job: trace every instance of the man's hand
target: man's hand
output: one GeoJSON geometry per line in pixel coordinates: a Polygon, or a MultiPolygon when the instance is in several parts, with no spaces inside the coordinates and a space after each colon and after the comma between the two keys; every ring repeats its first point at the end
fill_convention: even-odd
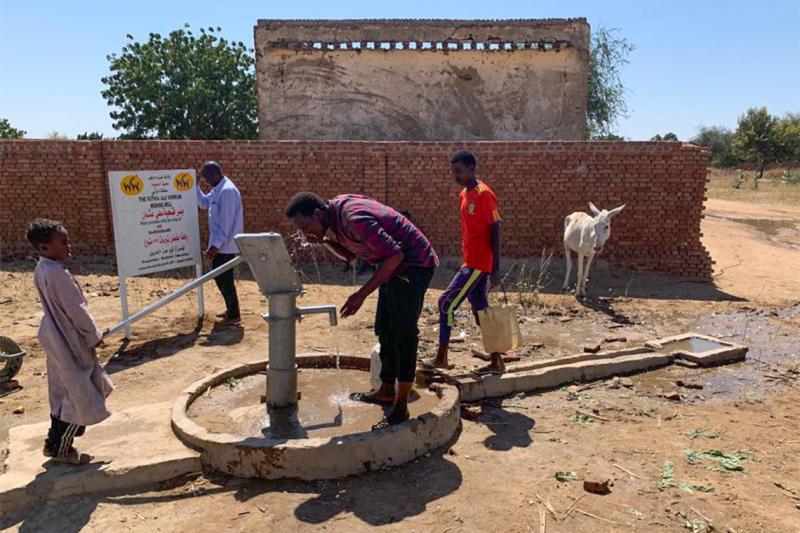
{"type": "Polygon", "coordinates": [[[357,313],[364,303],[365,297],[360,290],[351,295],[343,306],[340,311],[340,317],[345,318],[351,316],[357,313]]]}
{"type": "Polygon", "coordinates": [[[216,256],[217,256],[219,252],[217,248],[212,246],[206,251],[206,255],[209,261],[213,261],[216,256]]]}

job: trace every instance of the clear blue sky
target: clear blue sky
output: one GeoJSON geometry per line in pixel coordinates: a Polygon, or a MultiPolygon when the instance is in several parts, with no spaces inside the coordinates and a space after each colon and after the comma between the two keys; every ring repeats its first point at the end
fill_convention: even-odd
{"type": "Polygon", "coordinates": [[[620,121],[617,133],[636,140],[671,131],[687,140],[701,124],[735,127],[737,117],[749,106],[766,106],[774,114],[800,110],[800,0],[730,1],[641,0],[536,2],[532,1],[406,0],[401,2],[351,1],[268,1],[226,2],[142,0],[136,2],[96,1],[42,1],[0,0],[0,19],[3,23],[0,51],[0,117],[8,118],[14,126],[28,131],[28,137],[43,137],[53,130],[71,136],[90,130],[114,136],[109,110],[101,95],[101,77],[107,73],[107,54],[121,50],[127,33],[144,40],[149,32],[167,33],[187,22],[194,26],[221,26],[225,37],[253,45],[252,29],[258,18],[538,18],[585,17],[593,27],[616,27],[638,47],[624,73],[631,116],[620,121]]]}

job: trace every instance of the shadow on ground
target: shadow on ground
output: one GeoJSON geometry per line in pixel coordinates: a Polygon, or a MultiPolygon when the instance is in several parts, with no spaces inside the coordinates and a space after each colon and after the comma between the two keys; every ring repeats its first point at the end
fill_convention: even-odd
{"type": "MultiPolygon", "coordinates": [[[[178,501],[190,498],[232,493],[237,501],[244,502],[272,493],[290,493],[309,497],[295,507],[294,514],[297,519],[308,524],[322,525],[345,513],[352,514],[370,526],[392,524],[423,513],[429,504],[454,492],[461,486],[463,479],[459,468],[447,458],[446,452],[457,438],[437,451],[403,466],[330,481],[309,481],[289,480],[271,481],[239,479],[214,473],[205,474],[213,481],[214,487],[202,489],[202,494],[189,490],[178,493],[172,491],[167,494],[150,493],[141,495],[91,496],[76,497],[42,504],[34,508],[0,517],[0,528],[5,529],[18,526],[20,532],[56,531],[69,533],[81,531],[90,521],[92,515],[99,504],[136,506],[146,504],[178,501]]],[[[185,478],[170,482],[161,489],[178,487],[187,482],[185,478]]]]}
{"type": "Polygon", "coordinates": [[[535,420],[521,413],[505,410],[501,406],[484,403],[481,407],[481,413],[474,421],[485,426],[495,434],[484,439],[485,448],[496,451],[508,451],[514,448],[526,448],[533,444],[532,432],[536,424],[535,420]]]}

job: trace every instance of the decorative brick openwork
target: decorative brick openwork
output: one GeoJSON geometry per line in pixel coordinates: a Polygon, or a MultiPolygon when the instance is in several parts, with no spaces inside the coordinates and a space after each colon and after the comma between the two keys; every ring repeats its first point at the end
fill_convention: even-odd
{"type": "Polygon", "coordinates": [[[455,140],[581,140],[585,139],[590,29],[585,19],[460,20],[259,20],[254,30],[260,137],[266,139],[413,141],[455,140]]]}

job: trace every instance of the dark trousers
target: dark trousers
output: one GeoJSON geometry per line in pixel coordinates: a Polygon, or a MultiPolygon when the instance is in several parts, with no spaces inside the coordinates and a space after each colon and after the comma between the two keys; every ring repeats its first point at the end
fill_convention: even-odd
{"type": "Polygon", "coordinates": [[[380,287],[375,324],[375,333],[380,339],[381,376],[382,383],[393,386],[396,382],[414,382],[419,335],[417,323],[423,307],[425,294],[434,273],[434,268],[410,267],[400,274],[396,275],[380,287]]]}
{"type": "Polygon", "coordinates": [[[448,344],[450,340],[451,331],[454,324],[454,316],[455,312],[464,300],[468,299],[471,305],[477,322],[477,312],[487,308],[488,304],[487,298],[489,273],[484,272],[468,267],[462,267],[456,274],[445,291],[441,295],[438,302],[440,316],[439,325],[440,329],[439,338],[440,346],[448,344]]]}
{"type": "Polygon", "coordinates": [[[72,448],[73,438],[81,436],[85,433],[85,426],[64,422],[51,414],[51,425],[45,443],[45,447],[51,456],[61,456],[66,455],[72,448]]]}
{"type": "MultiPolygon", "coordinates": [[[[234,269],[231,269],[215,278],[216,284],[225,301],[227,313],[227,318],[240,318],[239,302],[234,280],[234,269]]],[[[218,253],[212,261],[212,268],[216,268],[228,262],[237,256],[234,254],[224,254],[218,253]]]]}

